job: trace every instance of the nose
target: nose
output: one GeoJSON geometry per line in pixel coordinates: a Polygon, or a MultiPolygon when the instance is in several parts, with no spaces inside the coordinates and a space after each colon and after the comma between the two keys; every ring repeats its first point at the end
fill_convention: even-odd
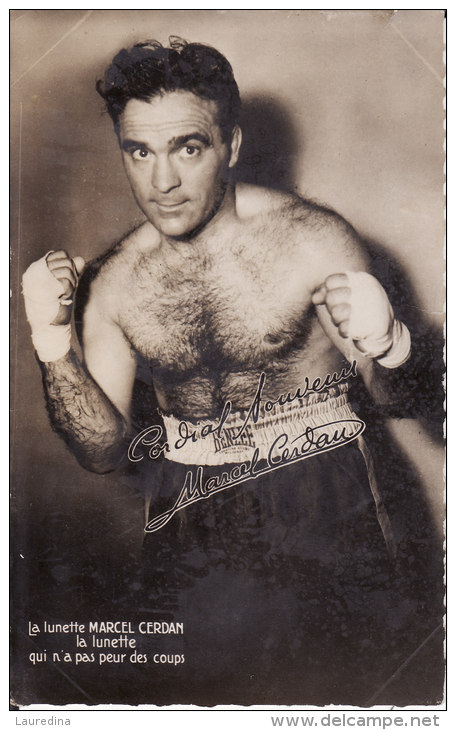
{"type": "Polygon", "coordinates": [[[177,187],[179,187],[181,183],[180,177],[177,170],[172,161],[168,156],[158,156],[155,161],[152,173],[152,184],[155,189],[162,193],[166,193],[177,187]]]}

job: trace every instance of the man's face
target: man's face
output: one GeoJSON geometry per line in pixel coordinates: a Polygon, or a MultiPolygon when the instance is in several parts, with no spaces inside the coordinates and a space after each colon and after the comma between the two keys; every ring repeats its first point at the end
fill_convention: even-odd
{"type": "Polygon", "coordinates": [[[202,99],[189,92],[177,91],[145,101],[133,99],[128,102],[120,119],[120,142],[125,169],[137,203],[150,222],[164,235],[177,238],[184,237],[201,228],[214,216],[223,200],[229,170],[236,162],[239,143],[236,133],[230,146],[222,142],[221,131],[217,121],[217,107],[215,102],[202,99]]]}

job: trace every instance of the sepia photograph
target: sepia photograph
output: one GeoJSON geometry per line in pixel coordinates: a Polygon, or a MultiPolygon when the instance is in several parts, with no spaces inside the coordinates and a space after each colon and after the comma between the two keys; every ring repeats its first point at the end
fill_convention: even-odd
{"type": "Polygon", "coordinates": [[[445,10],[10,10],[11,262],[11,507],[11,646],[10,707],[236,707],[443,707],[445,699],[444,562],[445,519],[444,444],[445,176],[445,10]]]}

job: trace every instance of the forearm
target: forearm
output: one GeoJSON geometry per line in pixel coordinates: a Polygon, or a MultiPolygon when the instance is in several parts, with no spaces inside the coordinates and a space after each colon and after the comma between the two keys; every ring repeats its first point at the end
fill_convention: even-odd
{"type": "Polygon", "coordinates": [[[53,427],[63,438],[81,465],[90,470],[100,473],[110,471],[119,466],[127,451],[128,443],[127,434],[128,428],[125,420],[102,391],[72,350],[68,354],[53,362],[40,362],[48,411],[53,427]]]}
{"type": "Polygon", "coordinates": [[[400,412],[406,404],[410,394],[409,366],[407,362],[397,368],[391,369],[385,368],[373,359],[369,366],[365,368],[362,374],[363,379],[366,386],[374,403],[381,408],[390,409],[392,413],[400,412]]]}
{"type": "Polygon", "coordinates": [[[426,330],[419,337],[414,332],[410,356],[405,363],[394,369],[386,369],[374,361],[371,367],[371,371],[364,379],[372,398],[377,406],[377,410],[386,416],[400,418],[425,418],[428,423],[432,421],[439,424],[439,429],[442,423],[444,398],[443,381],[444,368],[442,344],[431,332],[426,330]]]}

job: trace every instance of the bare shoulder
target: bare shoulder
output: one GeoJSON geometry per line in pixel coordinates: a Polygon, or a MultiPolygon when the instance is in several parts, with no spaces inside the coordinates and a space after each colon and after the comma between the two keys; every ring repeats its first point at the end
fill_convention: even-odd
{"type": "Polygon", "coordinates": [[[158,234],[150,223],[146,222],[133,230],[98,257],[90,262],[85,269],[80,279],[78,286],[75,314],[76,324],[80,324],[87,311],[95,310],[102,316],[115,321],[120,295],[124,290],[138,259],[144,252],[158,246],[158,234]]]}
{"type": "Polygon", "coordinates": [[[339,214],[329,208],[307,201],[297,201],[293,209],[294,231],[293,241],[303,265],[307,265],[310,286],[317,286],[327,277],[332,274],[348,271],[368,271],[370,266],[369,259],[364,243],[352,225],[339,214]]]}
{"type": "Polygon", "coordinates": [[[237,188],[236,201],[239,218],[254,220],[268,232],[274,245],[281,256],[285,256],[294,265],[305,268],[310,283],[320,281],[330,274],[350,270],[368,270],[369,262],[362,240],[352,225],[332,209],[292,194],[249,185],[243,185],[237,188]]]}
{"type": "Polygon", "coordinates": [[[294,196],[288,193],[260,186],[244,183],[236,183],[236,210],[238,217],[242,220],[247,220],[272,213],[288,206],[294,200],[294,196]]]}
{"type": "Polygon", "coordinates": [[[292,193],[238,182],[236,186],[236,211],[241,220],[267,219],[275,220],[284,225],[289,225],[291,230],[299,232],[301,240],[316,241],[320,243],[334,241],[335,245],[356,246],[360,240],[353,227],[340,215],[330,208],[306,199],[292,193]]]}

